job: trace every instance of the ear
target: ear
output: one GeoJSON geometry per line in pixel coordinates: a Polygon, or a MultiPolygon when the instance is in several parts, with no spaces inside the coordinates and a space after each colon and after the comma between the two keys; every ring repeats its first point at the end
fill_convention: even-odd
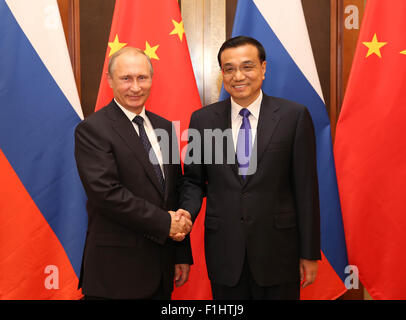
{"type": "Polygon", "coordinates": [[[107,72],[106,74],[107,76],[107,80],[109,84],[110,88],[113,88],[112,84],[113,80],[111,75],[109,75],[111,74],[107,72]]]}
{"type": "Polygon", "coordinates": [[[265,61],[263,61],[261,65],[261,68],[263,79],[265,79],[266,67],[267,62],[265,61]]]}

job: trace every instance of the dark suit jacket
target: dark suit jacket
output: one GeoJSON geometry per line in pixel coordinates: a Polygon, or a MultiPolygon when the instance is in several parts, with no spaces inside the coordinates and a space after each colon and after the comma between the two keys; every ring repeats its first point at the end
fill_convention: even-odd
{"type": "MultiPolygon", "coordinates": [[[[176,210],[178,206],[178,197],[179,179],[182,173],[180,164],[164,164],[166,188],[163,193],[143,145],[132,124],[113,100],[109,105],[88,117],[77,126],[75,134],[75,154],[78,170],[88,198],[87,208],[88,212],[88,230],[81,271],[79,287],[82,286],[84,295],[112,298],[122,298],[127,299],[148,297],[156,291],[162,280],[165,287],[173,290],[174,263],[192,263],[190,244],[188,240],[178,243],[168,239],[171,221],[168,210],[176,210]]],[[[147,115],[155,129],[159,128],[167,131],[171,138],[172,126],[170,122],[148,111],[147,115]]],[[[172,139],[168,150],[172,150],[172,139]]],[[[168,159],[172,159],[171,152],[168,159]]]]}
{"type": "MultiPolygon", "coordinates": [[[[246,255],[254,278],[260,287],[299,281],[299,258],[320,260],[320,238],[319,205],[314,128],[308,110],[303,106],[290,101],[264,95],[261,106],[255,143],[257,148],[257,171],[243,180],[238,173],[238,164],[186,164],[191,160],[186,157],[184,169],[185,183],[181,198],[181,207],[191,212],[194,220],[200,209],[202,199],[206,194],[207,202],[205,224],[205,243],[206,259],[209,278],[215,283],[232,287],[238,282],[246,255]]],[[[218,129],[225,130],[231,128],[231,103],[229,99],[203,108],[193,113],[189,127],[200,131],[202,138],[204,129],[218,129]]],[[[191,148],[187,154],[196,160],[196,149],[191,148]]],[[[207,149],[201,154],[201,162],[207,161],[207,149]]],[[[226,160],[227,147],[222,149],[226,160]]],[[[207,144],[213,148],[215,141],[207,144]]]]}

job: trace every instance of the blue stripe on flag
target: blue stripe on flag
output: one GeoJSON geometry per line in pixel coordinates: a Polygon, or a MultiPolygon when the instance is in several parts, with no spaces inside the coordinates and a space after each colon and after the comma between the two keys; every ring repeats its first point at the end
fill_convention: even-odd
{"type": "Polygon", "coordinates": [[[5,1],[0,0],[0,50],[3,56],[0,60],[0,100],[2,101],[0,111],[0,146],[23,184],[62,244],[72,264],[75,273],[79,275],[86,230],[87,226],[86,197],[77,172],[74,156],[74,130],[80,119],[50,74],[16,21],[5,1]]]}
{"type": "MultiPolygon", "coordinates": [[[[295,101],[306,106],[312,117],[316,134],[318,175],[319,183],[321,219],[321,247],[324,254],[343,282],[346,276],[344,272],[348,262],[340,204],[337,185],[332,145],[330,124],[325,105],[317,93],[298,67],[268,24],[252,0],[239,0],[237,7],[232,35],[234,36],[241,35],[253,37],[262,43],[266,51],[267,57],[267,69],[264,82],[262,87],[265,93],[275,96],[295,101]]],[[[219,99],[226,99],[228,95],[223,88],[219,99]]]]}

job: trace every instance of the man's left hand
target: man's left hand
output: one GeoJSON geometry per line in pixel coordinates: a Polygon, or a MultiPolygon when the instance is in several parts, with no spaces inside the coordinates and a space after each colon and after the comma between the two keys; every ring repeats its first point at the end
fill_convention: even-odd
{"type": "Polygon", "coordinates": [[[318,268],[318,261],[314,260],[300,259],[300,279],[302,283],[302,288],[304,288],[313,283],[316,279],[318,268]]]}
{"type": "Polygon", "coordinates": [[[180,287],[181,286],[188,281],[189,273],[190,268],[189,264],[176,264],[175,267],[175,283],[176,287],[180,287]]]}

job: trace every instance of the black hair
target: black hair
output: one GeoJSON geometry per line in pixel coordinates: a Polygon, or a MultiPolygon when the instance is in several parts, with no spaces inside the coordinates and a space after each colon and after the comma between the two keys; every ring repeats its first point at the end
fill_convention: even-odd
{"type": "Polygon", "coordinates": [[[221,68],[221,55],[223,51],[230,48],[234,48],[246,45],[248,44],[256,47],[258,51],[259,59],[261,63],[265,61],[266,59],[266,55],[265,50],[262,44],[257,40],[253,38],[245,36],[236,36],[238,37],[231,38],[225,41],[221,47],[219,51],[217,56],[219,65],[221,68]]]}

